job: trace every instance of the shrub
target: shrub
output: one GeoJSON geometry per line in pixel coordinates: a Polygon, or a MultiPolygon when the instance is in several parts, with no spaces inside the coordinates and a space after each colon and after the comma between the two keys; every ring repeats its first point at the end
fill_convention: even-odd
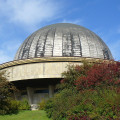
{"type": "Polygon", "coordinates": [[[44,110],[45,108],[46,100],[45,99],[41,99],[43,100],[39,103],[38,104],[38,109],[40,110],[44,110]]]}
{"type": "Polygon", "coordinates": [[[8,100],[3,102],[6,102],[1,106],[0,107],[3,109],[0,110],[0,114],[4,115],[5,114],[10,114],[18,112],[20,110],[30,110],[30,106],[27,100],[25,99],[21,101],[19,101],[12,99],[8,99],[8,100]],[[6,104],[5,105],[5,103],[6,103],[6,104]]]}
{"type": "Polygon", "coordinates": [[[19,107],[20,103],[19,101],[15,100],[10,100],[9,103],[9,113],[13,113],[18,112],[19,107]]]}
{"type": "Polygon", "coordinates": [[[6,76],[5,71],[4,72],[0,72],[0,114],[7,114],[12,112],[13,110],[14,112],[14,107],[13,109],[12,111],[11,102],[12,98],[12,94],[16,89],[13,85],[13,84],[8,81],[7,80],[6,76]]]}
{"type": "Polygon", "coordinates": [[[18,109],[21,110],[30,110],[30,106],[27,99],[23,99],[22,101],[19,101],[19,105],[18,109]]]}
{"type": "Polygon", "coordinates": [[[0,114],[9,114],[17,112],[19,110],[26,110],[30,109],[30,105],[29,105],[27,100],[19,101],[13,100],[12,95],[14,91],[18,91],[17,90],[13,84],[11,82],[7,81],[7,77],[5,71],[4,72],[0,72],[0,114]]]}
{"type": "Polygon", "coordinates": [[[108,62],[109,61],[105,62],[97,63],[93,64],[89,64],[85,61],[82,66],[69,66],[67,72],[63,72],[64,79],[61,80],[61,84],[58,85],[59,90],[57,94],[51,99],[47,102],[45,106],[45,110],[47,111],[48,116],[53,118],[53,120],[66,120],[64,119],[73,120],[104,120],[108,119],[115,120],[120,119],[120,68],[120,62],[116,62],[112,61],[108,62]]]}
{"type": "MultiPolygon", "coordinates": [[[[77,89],[81,90],[86,89],[90,89],[90,88],[94,89],[98,87],[107,87],[112,86],[116,87],[114,86],[119,86],[120,84],[120,63],[118,62],[110,61],[112,62],[103,62],[99,64],[95,64],[90,68],[87,70],[85,75],[82,74],[76,79],[75,84],[77,88],[77,89]]],[[[81,69],[80,65],[77,70],[79,71],[77,72],[82,72],[78,69],[81,69]]]]}
{"type": "Polygon", "coordinates": [[[59,120],[63,119],[62,120],[66,118],[67,114],[67,111],[71,109],[75,104],[75,97],[77,97],[76,94],[77,91],[74,89],[65,89],[63,90],[59,93],[55,95],[52,99],[48,100],[45,106],[45,109],[48,115],[48,117],[52,117],[53,119],[54,120],[59,120]]]}
{"type": "Polygon", "coordinates": [[[77,97],[78,100],[79,98],[79,104],[76,104],[73,108],[68,111],[68,115],[67,115],[69,119],[73,118],[74,117],[83,118],[81,117],[86,117],[90,119],[99,119],[97,120],[105,119],[109,119],[109,118],[113,119],[117,118],[118,120],[120,117],[120,110],[119,112],[120,105],[118,101],[120,100],[120,95],[114,90],[107,90],[105,89],[101,91],[100,90],[98,91],[93,91],[85,90],[84,92],[80,92],[77,97]],[[115,107],[116,105],[116,109],[115,107]],[[114,107],[114,111],[113,109],[114,107]]]}
{"type": "Polygon", "coordinates": [[[68,65],[67,67],[67,71],[63,72],[62,75],[62,76],[65,78],[61,80],[61,84],[57,86],[59,87],[57,88],[63,89],[68,88],[72,89],[70,88],[76,87],[75,82],[76,81],[78,77],[82,76],[86,76],[87,72],[93,65],[94,64],[90,64],[86,61],[83,61],[83,65],[79,66],[79,65],[74,66],[74,65],[69,66],[71,65],[68,65]]]}
{"type": "Polygon", "coordinates": [[[4,115],[5,114],[9,114],[18,112],[19,103],[20,102],[12,99],[5,99],[7,100],[3,102],[6,102],[2,104],[4,105],[1,105],[2,110],[1,108],[0,113],[0,114],[4,115]],[[6,103],[6,104],[5,105],[5,103],[6,103]]]}
{"type": "Polygon", "coordinates": [[[49,118],[52,117],[53,111],[53,102],[52,98],[48,100],[45,105],[45,110],[47,114],[47,115],[49,118]]]}
{"type": "Polygon", "coordinates": [[[9,106],[8,108],[9,104],[9,103],[7,99],[3,99],[5,100],[0,101],[0,114],[2,114],[3,115],[8,113],[9,111],[9,106]]]}
{"type": "Polygon", "coordinates": [[[94,120],[109,119],[120,119],[120,102],[119,104],[120,99],[120,95],[114,90],[109,89],[108,91],[107,89],[101,90],[91,90],[85,90],[81,92],[78,92],[66,89],[67,90],[63,90],[59,93],[54,96],[54,98],[53,98],[47,102],[45,111],[46,110],[49,117],[52,117],[53,120],[62,120],[66,119],[73,120],[91,120],[96,119],[94,120]]]}

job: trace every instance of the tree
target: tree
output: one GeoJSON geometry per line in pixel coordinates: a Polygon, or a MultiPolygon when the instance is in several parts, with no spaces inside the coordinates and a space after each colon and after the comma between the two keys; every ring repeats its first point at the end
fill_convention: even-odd
{"type": "Polygon", "coordinates": [[[14,85],[8,81],[6,76],[5,71],[0,71],[0,114],[5,114],[10,112],[10,101],[12,98],[13,91],[17,90],[16,89],[14,85]]]}

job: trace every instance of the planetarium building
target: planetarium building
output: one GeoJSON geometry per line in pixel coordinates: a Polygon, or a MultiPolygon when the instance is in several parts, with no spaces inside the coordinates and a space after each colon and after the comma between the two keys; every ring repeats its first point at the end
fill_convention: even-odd
{"type": "Polygon", "coordinates": [[[42,100],[42,99],[46,99],[53,96],[55,89],[56,84],[60,82],[61,78],[61,73],[65,71],[67,65],[72,64],[76,65],[77,64],[81,65],[83,60],[94,61],[102,60],[106,59],[109,60],[113,59],[112,55],[109,49],[106,44],[105,44],[101,38],[91,31],[81,26],[73,24],[67,23],[60,23],[56,24],[53,24],[42,28],[38,30],[26,38],[26,39],[23,43],[19,48],[17,52],[13,61],[5,63],[0,65],[0,70],[5,70],[9,74],[8,79],[10,81],[15,84],[15,85],[19,90],[19,92],[15,93],[15,98],[19,100],[23,99],[24,98],[28,99],[29,103],[32,105],[36,104],[42,100]]]}

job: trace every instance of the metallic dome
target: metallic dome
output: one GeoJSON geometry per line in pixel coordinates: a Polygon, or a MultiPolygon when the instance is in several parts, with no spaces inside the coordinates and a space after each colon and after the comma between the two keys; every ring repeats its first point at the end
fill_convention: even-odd
{"type": "Polygon", "coordinates": [[[81,26],[73,24],[67,23],[60,23],[56,24],[53,24],[42,28],[35,32],[26,39],[20,47],[17,52],[14,60],[25,59],[40,57],[58,57],[58,56],[62,57],[66,56],[75,57],[88,57],[106,59],[113,59],[112,55],[109,49],[106,44],[105,44],[101,38],[91,31],[81,26]]]}

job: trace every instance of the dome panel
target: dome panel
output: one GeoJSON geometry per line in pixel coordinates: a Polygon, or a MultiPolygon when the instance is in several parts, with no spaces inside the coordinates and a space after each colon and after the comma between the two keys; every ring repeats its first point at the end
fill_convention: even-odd
{"type": "Polygon", "coordinates": [[[41,57],[58,57],[58,56],[62,57],[66,56],[75,57],[88,57],[106,59],[113,59],[112,55],[108,47],[107,46],[100,37],[99,38],[96,34],[89,30],[81,26],[73,24],[67,23],[57,23],[59,24],[55,24],[44,27],[35,32],[26,39],[20,47],[17,52],[15,56],[15,60],[23,59],[27,59],[41,57]]]}

